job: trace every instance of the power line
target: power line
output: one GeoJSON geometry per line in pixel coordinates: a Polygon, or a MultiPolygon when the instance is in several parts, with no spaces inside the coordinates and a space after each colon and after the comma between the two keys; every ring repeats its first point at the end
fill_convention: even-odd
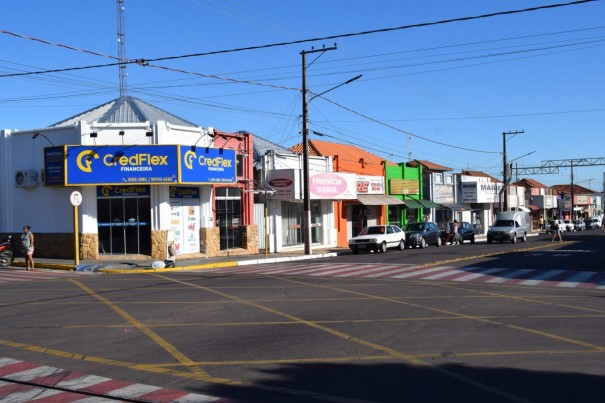
{"type": "MultiPolygon", "coordinates": [[[[96,65],[66,68],[24,73],[16,73],[5,75],[0,75],[0,78],[36,74],[44,74],[77,70],[116,66],[122,64],[134,64],[147,65],[152,62],[162,61],[222,54],[271,48],[311,42],[334,40],[335,39],[382,33],[390,32],[408,29],[432,26],[479,19],[508,15],[569,6],[598,1],[599,0],[579,0],[571,2],[554,4],[514,10],[502,11],[493,13],[420,23],[388,28],[363,31],[355,33],[349,33],[291,41],[223,50],[204,52],[148,59],[127,60],[103,65],[96,65]]],[[[116,59],[116,57],[101,54],[96,52],[88,51],[73,47],[59,44],[2,30],[0,32],[2,33],[36,41],[96,55],[116,59]]]]}

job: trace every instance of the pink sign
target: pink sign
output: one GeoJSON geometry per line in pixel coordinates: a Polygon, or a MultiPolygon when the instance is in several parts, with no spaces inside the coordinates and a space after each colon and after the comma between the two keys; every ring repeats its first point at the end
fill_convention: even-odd
{"type": "Polygon", "coordinates": [[[355,174],[331,173],[317,173],[310,176],[309,181],[309,189],[314,198],[327,199],[352,199],[356,198],[356,179],[355,174]]]}

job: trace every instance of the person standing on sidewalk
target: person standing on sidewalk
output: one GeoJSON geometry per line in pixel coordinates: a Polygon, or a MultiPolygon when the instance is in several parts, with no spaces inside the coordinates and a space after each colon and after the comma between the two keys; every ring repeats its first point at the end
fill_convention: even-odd
{"type": "Polygon", "coordinates": [[[31,231],[30,232],[31,228],[28,224],[23,227],[23,232],[21,235],[21,246],[22,252],[25,258],[26,266],[26,271],[33,271],[34,269],[33,252],[34,254],[34,235],[31,231]]]}

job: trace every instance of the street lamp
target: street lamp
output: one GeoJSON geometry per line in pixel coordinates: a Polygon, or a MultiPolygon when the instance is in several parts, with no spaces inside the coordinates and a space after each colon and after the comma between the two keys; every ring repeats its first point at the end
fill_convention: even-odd
{"type": "Polygon", "coordinates": [[[311,205],[309,183],[309,156],[308,133],[308,103],[315,98],[335,89],[361,78],[361,74],[345,82],[314,96],[307,102],[306,71],[306,54],[319,52],[323,52],[336,49],[336,47],[315,49],[309,51],[301,51],[302,61],[302,126],[303,148],[303,205],[304,223],[303,227],[304,249],[304,253],[308,255],[312,254],[311,215],[311,205]]]}
{"type": "Polygon", "coordinates": [[[54,144],[48,137],[38,131],[33,134],[32,139],[35,139],[40,136],[47,140],[53,147],[55,146],[54,144]]]}

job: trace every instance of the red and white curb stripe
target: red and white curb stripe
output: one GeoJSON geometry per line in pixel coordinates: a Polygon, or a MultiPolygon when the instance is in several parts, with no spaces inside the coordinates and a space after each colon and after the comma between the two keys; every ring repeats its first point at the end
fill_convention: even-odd
{"type": "Polygon", "coordinates": [[[345,277],[358,278],[433,280],[465,282],[481,282],[490,284],[513,285],[547,286],[565,288],[574,288],[605,289],[605,272],[581,271],[554,269],[550,270],[525,268],[518,269],[479,267],[468,267],[458,268],[451,266],[423,266],[392,264],[321,263],[293,264],[284,264],[252,265],[241,267],[223,268],[205,271],[246,275],[270,275],[328,277],[347,278],[345,277]]]}
{"type": "Polygon", "coordinates": [[[9,358],[0,358],[0,401],[17,403],[22,402],[67,402],[92,403],[108,401],[115,402],[116,398],[145,402],[172,402],[176,403],[195,402],[210,402],[223,403],[232,402],[231,400],[137,383],[115,380],[109,378],[75,372],[66,371],[62,369],[48,366],[40,366],[30,363],[9,358]],[[97,395],[104,395],[112,398],[104,399],[97,395]],[[94,395],[86,397],[86,393],[94,395]]]}

